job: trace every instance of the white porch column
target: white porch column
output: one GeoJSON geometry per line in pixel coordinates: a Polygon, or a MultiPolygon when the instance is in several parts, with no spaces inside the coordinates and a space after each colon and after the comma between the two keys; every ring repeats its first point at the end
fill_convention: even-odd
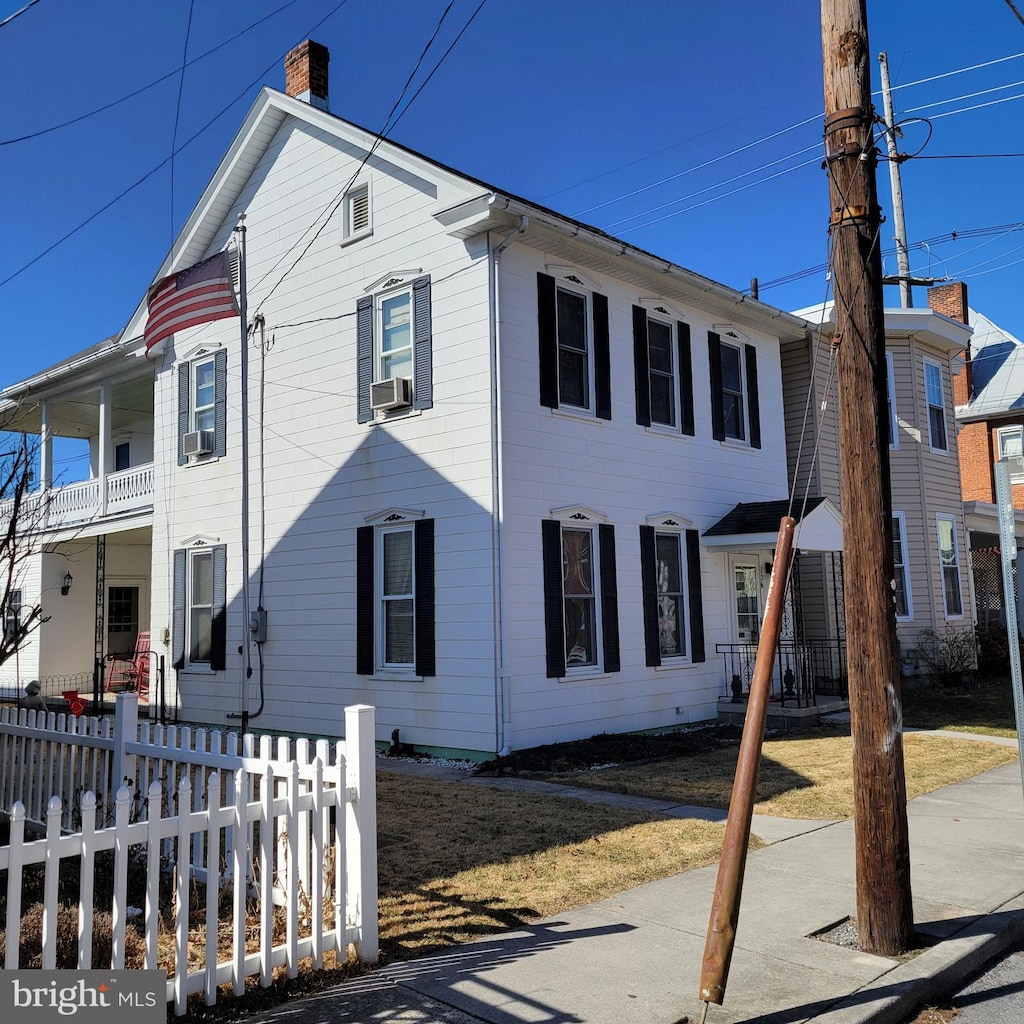
{"type": "Polygon", "coordinates": [[[108,484],[107,477],[112,464],[110,390],[109,384],[102,384],[99,389],[99,431],[97,457],[97,475],[99,482],[99,515],[103,516],[107,513],[108,499],[108,484]]]}

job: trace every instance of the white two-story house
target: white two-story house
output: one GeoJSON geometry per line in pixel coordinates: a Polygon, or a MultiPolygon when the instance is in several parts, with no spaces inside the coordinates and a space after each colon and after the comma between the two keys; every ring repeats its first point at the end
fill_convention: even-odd
{"type": "MultiPolygon", "coordinates": [[[[248,396],[243,406],[241,321],[229,318],[179,332],[144,356],[145,301],[97,368],[138,371],[153,499],[135,536],[148,579],[138,610],[164,663],[167,699],[183,720],[312,734],[336,732],[344,704],[375,705],[380,742],[398,736],[418,748],[486,754],[607,731],[652,729],[712,718],[730,680],[720,651],[756,632],[775,535],[728,527],[738,504],[786,501],[787,471],[780,345],[808,338],[806,322],[580,223],[486,185],[353,125],[327,111],[325,49],[308,42],[289,55],[289,94],[262,90],[154,281],[237,246],[239,218],[245,214],[248,396]]],[[[97,477],[117,476],[108,454],[120,435],[117,385],[107,384],[111,414],[100,399],[87,434],[107,453],[97,477]]],[[[828,501],[807,519],[806,545],[838,549],[839,523],[828,501]]],[[[107,579],[112,578],[109,510],[77,533],[107,529],[107,579]]],[[[47,631],[33,642],[44,675],[47,631]]],[[[98,621],[83,603],[83,636],[98,621]]]]}

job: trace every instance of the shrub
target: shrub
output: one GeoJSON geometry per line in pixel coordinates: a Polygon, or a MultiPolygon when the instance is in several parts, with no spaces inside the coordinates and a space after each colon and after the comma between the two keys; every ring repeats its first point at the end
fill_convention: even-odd
{"type": "Polygon", "coordinates": [[[918,658],[924,668],[925,673],[933,678],[938,685],[946,687],[960,686],[975,679],[978,667],[978,642],[972,625],[960,628],[950,628],[941,633],[929,629],[920,632],[917,647],[918,658]]]}
{"type": "MultiPolygon", "coordinates": [[[[78,905],[65,903],[58,906],[56,925],[57,948],[56,953],[56,969],[76,969],[78,965],[78,905]]],[[[42,968],[43,904],[35,903],[22,914],[19,963],[22,968],[38,969],[42,968]]],[[[112,915],[104,911],[94,911],[92,935],[92,969],[104,969],[110,966],[112,954],[112,915]]],[[[145,941],[141,934],[129,922],[125,936],[125,968],[143,969],[145,961],[145,941]]],[[[6,933],[0,933],[0,958],[6,953],[6,933]]]]}

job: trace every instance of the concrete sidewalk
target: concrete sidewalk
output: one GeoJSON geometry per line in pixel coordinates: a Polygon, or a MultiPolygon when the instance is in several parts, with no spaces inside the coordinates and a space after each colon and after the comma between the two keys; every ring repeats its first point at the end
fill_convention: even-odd
{"type": "MultiPolygon", "coordinates": [[[[807,937],[855,913],[853,822],[799,822],[756,817],[753,830],[771,844],[748,857],[738,936],[723,1007],[710,1006],[707,1023],[814,1024],[895,1024],[936,993],[953,986],[992,956],[1024,944],[1024,804],[1017,762],[911,801],[909,811],[915,920],[918,932],[936,943],[903,963],[807,937]]],[[[444,954],[383,968],[371,975],[286,1004],[250,1020],[286,1024],[577,1024],[672,1024],[687,1016],[696,1023],[702,1007],[697,995],[702,955],[717,867],[712,866],[644,885],[518,931],[457,947],[444,954]]],[[[593,792],[515,780],[469,780],[468,784],[529,788],[600,800],[593,792]]],[[[721,817],[723,812],[617,798],[676,816],[721,817]]]]}

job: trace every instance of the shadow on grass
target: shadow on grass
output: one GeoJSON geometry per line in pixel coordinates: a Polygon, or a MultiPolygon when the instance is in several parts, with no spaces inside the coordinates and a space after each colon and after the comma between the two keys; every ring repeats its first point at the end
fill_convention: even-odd
{"type": "Polygon", "coordinates": [[[999,734],[1014,733],[1016,726],[1012,690],[1009,680],[1002,680],[968,688],[948,689],[933,685],[904,689],[902,697],[904,722],[906,727],[925,729],[994,730],[999,734]]]}

